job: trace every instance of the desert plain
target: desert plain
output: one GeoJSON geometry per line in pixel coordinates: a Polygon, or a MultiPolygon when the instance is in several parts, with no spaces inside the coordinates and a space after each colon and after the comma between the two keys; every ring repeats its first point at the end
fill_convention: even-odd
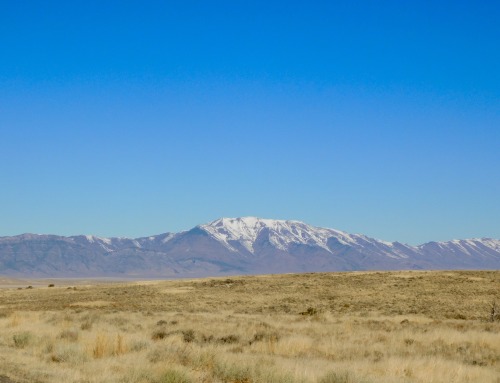
{"type": "Polygon", "coordinates": [[[0,382],[135,383],[320,383],[467,382],[500,383],[500,271],[402,271],[398,272],[355,272],[292,274],[156,281],[76,280],[15,280],[0,277],[0,382]]]}

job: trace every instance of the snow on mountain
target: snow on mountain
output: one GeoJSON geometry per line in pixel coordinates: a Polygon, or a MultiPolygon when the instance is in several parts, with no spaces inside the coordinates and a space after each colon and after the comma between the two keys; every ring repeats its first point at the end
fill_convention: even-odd
{"type": "Polygon", "coordinates": [[[421,254],[445,254],[449,256],[452,255],[460,257],[464,256],[471,257],[475,257],[479,256],[486,257],[497,257],[500,252],[500,240],[488,238],[472,238],[474,239],[454,240],[443,242],[431,242],[420,245],[415,249],[421,254]]]}
{"type": "Polygon", "coordinates": [[[431,242],[417,246],[377,240],[361,234],[351,234],[334,229],[315,227],[298,221],[265,219],[253,217],[221,218],[186,231],[177,233],[168,233],[135,239],[123,238],[106,238],[88,235],[68,236],[25,234],[12,237],[0,237],[0,274],[12,275],[65,276],[101,276],[120,275],[156,277],[169,276],[181,277],[218,275],[351,270],[445,269],[500,269],[500,240],[484,238],[431,242]]]}
{"type": "Polygon", "coordinates": [[[286,252],[292,251],[296,246],[305,245],[311,248],[319,248],[331,254],[336,254],[351,249],[368,256],[376,254],[395,259],[404,259],[417,252],[417,249],[407,245],[381,241],[359,234],[350,234],[339,230],[312,226],[299,221],[264,219],[253,217],[244,217],[242,218],[221,218],[199,227],[208,233],[215,239],[219,241],[228,249],[233,252],[239,252],[237,243],[252,254],[256,253],[255,245],[258,237],[265,234],[267,240],[278,250],[286,252]]]}
{"type": "Polygon", "coordinates": [[[230,242],[238,242],[251,253],[254,253],[254,244],[259,235],[266,229],[269,234],[269,241],[279,250],[287,251],[292,244],[300,244],[320,247],[331,253],[327,243],[328,239],[332,237],[337,238],[340,243],[347,245],[352,244],[356,242],[355,237],[347,233],[332,229],[321,228],[308,225],[299,221],[283,220],[264,219],[253,217],[245,217],[241,218],[221,218],[207,224],[198,226],[207,232],[215,238],[220,241],[229,249],[236,252],[237,250],[230,242]]]}

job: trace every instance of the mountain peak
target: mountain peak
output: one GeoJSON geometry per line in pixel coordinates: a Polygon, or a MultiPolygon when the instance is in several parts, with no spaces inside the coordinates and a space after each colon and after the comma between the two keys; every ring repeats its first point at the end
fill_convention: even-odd
{"type": "Polygon", "coordinates": [[[212,236],[223,243],[227,248],[233,251],[237,250],[229,243],[236,241],[240,243],[245,248],[250,252],[253,253],[253,244],[261,230],[265,227],[273,226],[279,221],[273,220],[268,220],[255,217],[240,217],[236,218],[220,218],[207,224],[198,226],[207,232],[212,236]]]}
{"type": "Polygon", "coordinates": [[[222,217],[205,225],[237,225],[254,226],[258,225],[273,226],[288,223],[298,223],[303,224],[303,222],[292,220],[287,220],[271,219],[263,218],[252,216],[246,216],[242,217],[222,217]]]}
{"type": "Polygon", "coordinates": [[[229,249],[236,252],[235,244],[239,244],[252,253],[254,253],[254,245],[257,238],[263,230],[267,230],[268,240],[274,247],[280,250],[287,251],[291,243],[302,244],[314,246],[318,246],[330,252],[327,243],[328,238],[332,237],[338,237],[341,241],[348,242],[352,242],[352,238],[346,233],[337,230],[320,228],[309,225],[299,221],[266,219],[255,217],[240,217],[236,218],[221,218],[199,227],[221,242],[229,249]]]}

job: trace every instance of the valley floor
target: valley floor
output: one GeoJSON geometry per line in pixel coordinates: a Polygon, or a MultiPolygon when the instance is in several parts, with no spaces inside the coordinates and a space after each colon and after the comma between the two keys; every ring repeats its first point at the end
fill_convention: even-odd
{"type": "Polygon", "coordinates": [[[468,382],[500,383],[500,317],[491,314],[494,301],[500,307],[500,271],[390,272],[317,273],[184,280],[70,285],[68,279],[52,287],[0,288],[0,381],[91,383],[103,382],[142,383],[178,382],[295,383],[468,382]]]}

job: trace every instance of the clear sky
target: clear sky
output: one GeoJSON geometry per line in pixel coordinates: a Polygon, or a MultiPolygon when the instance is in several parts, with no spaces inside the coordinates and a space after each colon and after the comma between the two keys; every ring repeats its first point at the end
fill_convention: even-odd
{"type": "Polygon", "coordinates": [[[299,221],[411,244],[456,238],[500,236],[500,2],[496,1],[185,1],[46,1],[0,1],[0,236],[27,232],[135,237],[184,230],[220,217],[253,216],[299,221]]]}

